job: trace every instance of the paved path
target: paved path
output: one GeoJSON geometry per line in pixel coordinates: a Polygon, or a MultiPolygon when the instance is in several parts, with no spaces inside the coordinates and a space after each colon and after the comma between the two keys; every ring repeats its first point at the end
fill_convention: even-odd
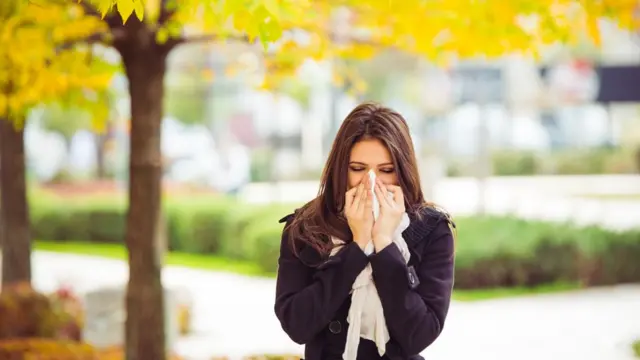
{"type": "MultiPolygon", "coordinates": [[[[453,302],[445,332],[424,354],[429,360],[471,359],[502,360],[633,360],[629,343],[640,336],[640,285],[521,298],[495,300],[471,303],[453,302]]],[[[274,295],[274,280],[249,278],[243,276],[174,267],[167,267],[163,274],[165,285],[186,288],[192,293],[195,316],[195,334],[180,340],[177,346],[178,352],[192,359],[208,359],[213,355],[231,355],[233,360],[246,353],[300,351],[300,347],[290,341],[281,330],[272,310],[274,295]]],[[[104,285],[123,284],[127,277],[126,265],[122,261],[73,255],[38,252],[34,254],[34,281],[36,286],[44,290],[52,290],[60,283],[69,282],[81,293],[104,285]]]]}

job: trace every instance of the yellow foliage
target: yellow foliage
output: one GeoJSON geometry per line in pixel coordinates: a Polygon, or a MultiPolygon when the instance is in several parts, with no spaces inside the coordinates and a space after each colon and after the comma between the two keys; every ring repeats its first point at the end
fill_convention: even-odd
{"type": "MultiPolygon", "coordinates": [[[[296,9],[290,9],[285,0],[276,20],[284,35],[271,45],[267,54],[267,69],[278,69],[278,74],[267,70],[267,75],[275,78],[264,81],[273,83],[279,77],[292,75],[297,65],[307,58],[320,59],[330,57],[353,59],[367,58],[387,47],[415,54],[441,64],[449,63],[451,59],[480,57],[495,58],[511,53],[523,53],[538,57],[540,52],[547,46],[559,43],[574,44],[587,35],[598,47],[601,43],[599,22],[605,19],[612,21],[624,29],[640,29],[640,18],[632,16],[639,6],[636,0],[584,0],[579,2],[572,0],[489,0],[485,1],[469,0],[426,1],[422,0],[373,0],[369,1],[341,0],[342,1],[302,2],[296,9]],[[298,33],[306,30],[306,38],[294,41],[289,34],[298,33]],[[352,10],[343,14],[336,10],[341,4],[352,10]]],[[[207,29],[203,21],[203,30],[215,31],[214,27],[207,29]]],[[[249,16],[244,11],[241,16],[249,16]]]]}
{"type": "MultiPolygon", "coordinates": [[[[34,338],[27,338],[23,339],[0,340],[0,359],[41,360],[125,360],[124,352],[121,347],[115,347],[102,350],[97,349],[90,345],[85,343],[34,338]]],[[[167,360],[180,360],[182,359],[174,354],[170,354],[167,360]]]]}
{"type": "MultiPolygon", "coordinates": [[[[445,64],[456,58],[497,57],[510,53],[523,53],[538,56],[542,48],[559,42],[573,44],[586,35],[597,45],[601,44],[599,21],[606,18],[612,20],[625,29],[636,29],[640,26],[638,17],[633,15],[638,6],[637,0],[445,0],[331,0],[323,1],[301,0],[233,0],[223,1],[175,0],[175,10],[166,22],[158,24],[157,40],[163,42],[182,34],[185,27],[191,32],[209,34],[220,40],[245,36],[249,42],[259,39],[266,52],[265,72],[269,78],[264,83],[276,84],[279,79],[293,75],[299,64],[309,57],[318,60],[331,57],[358,59],[370,57],[383,48],[390,47],[418,55],[436,62],[445,64]]],[[[161,11],[161,1],[125,0],[83,0],[95,4],[104,15],[115,8],[125,22],[133,14],[148,22],[156,22],[161,11]]]]}
{"type": "Polygon", "coordinates": [[[115,9],[121,17],[123,23],[125,23],[133,13],[140,20],[144,19],[144,12],[150,12],[154,15],[157,15],[157,7],[160,3],[156,0],[152,1],[136,0],[77,0],[80,1],[86,1],[97,8],[103,17],[111,11],[115,9]]]}
{"type": "MultiPolygon", "coordinates": [[[[157,24],[163,2],[156,0],[82,0],[94,5],[103,16],[116,11],[125,23],[133,16],[157,28],[157,41],[162,43],[185,33],[210,34],[217,40],[244,37],[250,42],[259,40],[265,50],[265,86],[275,86],[282,79],[293,75],[300,64],[307,58],[319,60],[332,57],[355,59],[368,58],[387,46],[414,54],[441,64],[448,64],[454,58],[497,57],[510,53],[523,53],[538,57],[541,49],[559,42],[573,44],[586,35],[598,46],[601,42],[599,23],[602,19],[610,19],[625,29],[637,29],[640,25],[638,17],[633,15],[638,6],[637,0],[446,0],[331,0],[323,1],[301,0],[233,0],[223,1],[175,0],[175,11],[163,12],[171,15],[161,23],[157,24]]],[[[95,18],[78,17],[71,21],[59,22],[57,27],[46,26],[46,21],[32,33],[21,31],[22,44],[31,39],[42,45],[31,49],[29,64],[39,64],[53,61],[52,51],[57,43],[85,37],[96,29],[95,18]],[[52,35],[43,41],[41,37],[43,33],[52,35]]],[[[0,100],[0,106],[13,110],[28,107],[36,94],[57,94],[75,85],[72,75],[68,74],[58,81],[41,84],[14,99],[0,100]]],[[[36,0],[42,5],[41,14],[28,16],[56,19],[69,16],[69,8],[54,7],[56,0],[36,0]]],[[[20,84],[31,81],[41,67],[31,71],[19,71],[15,81],[20,84]]],[[[21,0],[7,0],[0,13],[31,13],[14,9],[21,0]]],[[[13,29],[22,22],[5,22],[1,33],[15,39],[13,29]]],[[[100,86],[109,77],[105,75],[96,77],[91,86],[100,86]]]]}
{"type": "MultiPolygon", "coordinates": [[[[0,117],[8,117],[14,120],[22,119],[28,111],[38,104],[55,101],[72,92],[99,91],[109,86],[115,69],[94,56],[89,46],[80,47],[76,45],[93,35],[106,32],[106,24],[99,19],[91,16],[86,16],[79,6],[62,5],[54,1],[41,0],[25,3],[0,23],[0,117]]],[[[97,101],[85,101],[83,105],[96,110],[98,114],[104,114],[106,103],[97,101]]]]}

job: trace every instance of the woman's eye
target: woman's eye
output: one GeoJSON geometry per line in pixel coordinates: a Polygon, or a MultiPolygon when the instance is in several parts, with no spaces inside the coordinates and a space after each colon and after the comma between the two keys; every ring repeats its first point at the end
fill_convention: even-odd
{"type": "Polygon", "coordinates": [[[384,173],[393,173],[394,171],[394,169],[381,169],[380,171],[384,173]]]}
{"type": "Polygon", "coordinates": [[[355,172],[358,172],[366,170],[362,167],[351,167],[351,170],[355,172]]]}

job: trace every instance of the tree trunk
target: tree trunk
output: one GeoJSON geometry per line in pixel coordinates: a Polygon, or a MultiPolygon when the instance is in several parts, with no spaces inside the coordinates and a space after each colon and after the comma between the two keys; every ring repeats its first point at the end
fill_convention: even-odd
{"type": "Polygon", "coordinates": [[[29,213],[26,190],[26,179],[24,141],[24,134],[22,129],[16,130],[13,124],[5,119],[0,119],[0,218],[3,243],[2,252],[2,287],[7,286],[15,282],[31,282],[31,247],[29,213]]]}
{"type": "Polygon", "coordinates": [[[166,70],[166,52],[156,44],[153,33],[144,25],[140,24],[127,43],[117,47],[121,54],[128,80],[131,102],[130,160],[129,169],[129,204],[126,229],[126,241],[130,271],[126,301],[127,318],[126,323],[126,359],[131,360],[162,360],[166,358],[165,337],[164,300],[161,279],[161,264],[157,250],[158,225],[161,208],[161,129],[164,75],[166,70]]]}
{"type": "Polygon", "coordinates": [[[106,165],[106,157],[105,150],[106,144],[109,139],[109,128],[105,133],[99,133],[94,134],[96,142],[96,178],[99,180],[103,180],[107,178],[106,165]]]}

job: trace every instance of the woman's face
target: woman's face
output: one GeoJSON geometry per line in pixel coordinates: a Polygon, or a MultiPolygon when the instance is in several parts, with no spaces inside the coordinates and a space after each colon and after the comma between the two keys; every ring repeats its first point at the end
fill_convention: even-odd
{"type": "Polygon", "coordinates": [[[397,185],[398,181],[397,175],[390,152],[384,144],[379,139],[367,139],[357,142],[352,148],[350,154],[348,176],[348,183],[349,189],[359,185],[362,180],[367,176],[369,170],[373,169],[377,176],[384,184],[397,185]]]}

